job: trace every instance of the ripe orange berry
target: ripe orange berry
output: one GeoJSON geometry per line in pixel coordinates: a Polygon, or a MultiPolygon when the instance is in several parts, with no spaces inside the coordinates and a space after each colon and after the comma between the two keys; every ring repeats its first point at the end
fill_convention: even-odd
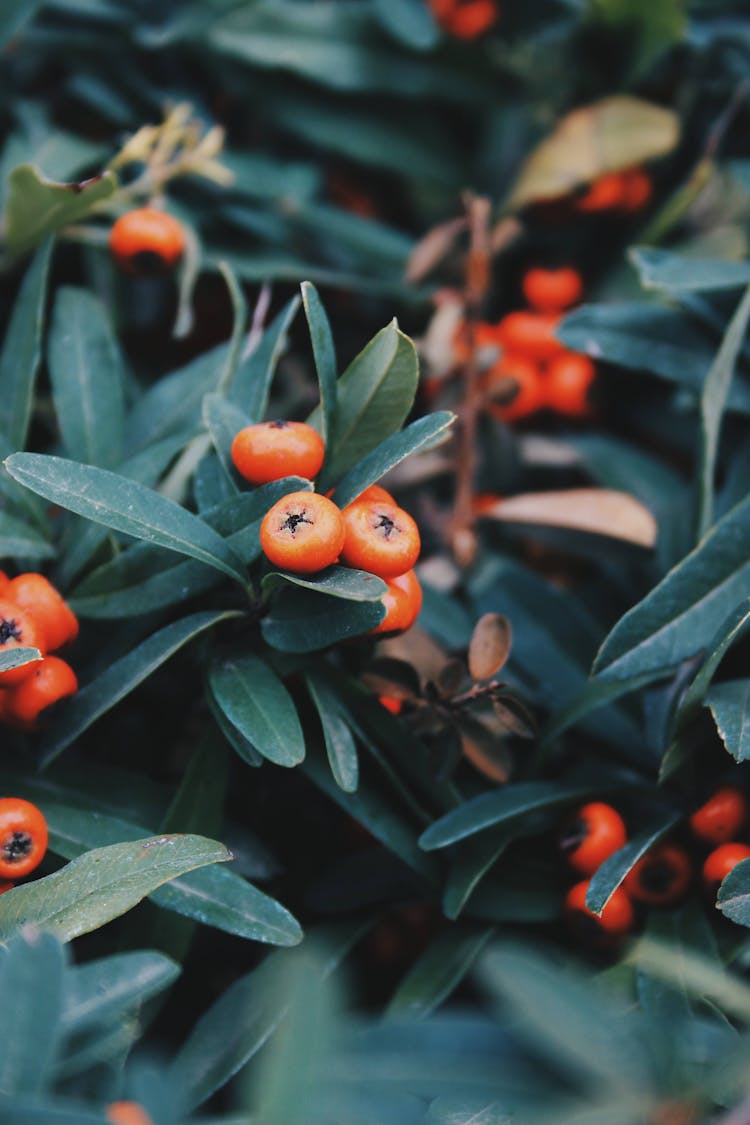
{"type": "Polygon", "coordinates": [[[110,251],[121,268],[132,273],[151,273],[174,267],[183,254],[186,243],[185,231],[181,223],[171,215],[156,208],[146,207],[127,212],[116,220],[110,231],[109,238],[110,251]]]}
{"type": "Polygon", "coordinates": [[[30,666],[34,670],[23,682],[13,687],[7,692],[6,705],[6,720],[13,725],[29,730],[34,729],[38,717],[42,711],[63,698],[74,694],[78,688],[77,678],[72,668],[63,660],[55,656],[48,656],[30,666]]]}
{"type": "Polygon", "coordinates": [[[497,326],[499,340],[506,353],[521,355],[531,360],[548,361],[563,350],[563,344],[555,337],[554,332],[560,320],[559,313],[545,313],[526,310],[520,310],[506,314],[497,326]]]}
{"type": "Polygon", "coordinates": [[[51,653],[77,637],[79,629],[77,618],[59,593],[43,575],[35,573],[26,573],[18,576],[8,583],[4,596],[11,600],[28,614],[43,633],[47,651],[51,653]]]}
{"type": "Polygon", "coordinates": [[[622,937],[632,930],[634,923],[634,912],[632,904],[627,894],[621,887],[616,889],[599,917],[587,908],[585,900],[590,881],[587,879],[577,883],[569,890],[565,898],[564,909],[567,920],[575,932],[585,939],[601,942],[613,938],[622,937]]]}
{"type": "Polygon", "coordinates": [[[508,402],[489,401],[487,409],[493,416],[506,423],[529,416],[539,410],[544,402],[544,391],[542,374],[538,363],[524,356],[507,354],[487,372],[482,385],[485,394],[492,397],[493,391],[504,391],[510,379],[516,384],[517,390],[514,397],[508,402]]]}
{"type": "Polygon", "coordinates": [[[688,855],[682,848],[670,843],[663,843],[655,846],[636,863],[623,882],[624,889],[634,900],[650,905],[672,905],[678,902],[688,890],[692,879],[692,868],[688,855]]]}
{"type": "Polygon", "coordinates": [[[652,195],[652,184],[650,176],[642,168],[634,168],[622,173],[622,200],[620,205],[624,210],[633,212],[641,209],[647,205],[652,195]]]}
{"type": "Polygon", "coordinates": [[[232,461],[240,474],[255,486],[293,475],[313,479],[319,472],[324,460],[325,446],[322,437],[307,423],[277,420],[245,427],[234,438],[231,448],[232,461]]]}
{"type": "Polygon", "coordinates": [[[11,881],[0,881],[0,894],[2,894],[12,889],[13,889],[14,885],[11,881]]]}
{"type": "Polygon", "coordinates": [[[735,787],[726,786],[718,788],[709,799],[691,815],[689,822],[692,832],[700,839],[712,844],[721,844],[732,840],[740,831],[748,815],[748,802],[744,793],[735,787]]]}
{"type": "Polygon", "coordinates": [[[626,843],[627,833],[623,819],[615,809],[603,802],[592,802],[578,808],[565,823],[560,838],[560,848],[569,866],[582,875],[592,875],[605,860],[626,843]]]}
{"type": "Polygon", "coordinates": [[[746,859],[750,858],[750,847],[742,843],[736,842],[728,842],[721,845],[709,854],[703,865],[703,881],[710,890],[715,890],[718,886],[736,865],[746,859]]]}
{"type": "Polygon", "coordinates": [[[4,596],[5,589],[10,581],[9,577],[4,571],[0,570],[0,596],[4,596]]]}
{"type": "Polygon", "coordinates": [[[543,390],[546,406],[562,414],[572,416],[586,416],[590,411],[588,399],[588,391],[595,377],[595,365],[588,356],[573,352],[564,351],[549,362],[543,390]]]}
{"type": "Polygon", "coordinates": [[[401,712],[403,707],[403,701],[400,699],[383,695],[385,696],[379,696],[379,701],[382,706],[391,713],[398,716],[401,712]]]}
{"type": "Polygon", "coordinates": [[[131,1101],[118,1101],[109,1104],[106,1108],[106,1119],[113,1125],[153,1125],[151,1117],[138,1103],[131,1101]]]}
{"type": "Polygon", "coordinates": [[[375,634],[403,632],[410,628],[418,617],[422,603],[422,589],[414,571],[410,571],[387,581],[387,590],[381,599],[386,608],[386,618],[370,633],[375,634]]]}
{"type": "Polygon", "coordinates": [[[527,271],[522,280],[522,288],[525,298],[532,307],[541,312],[560,312],[579,301],[583,291],[583,284],[579,272],[569,266],[556,269],[533,268],[527,271]]]}
{"type": "Polygon", "coordinates": [[[341,555],[342,562],[351,567],[361,569],[385,578],[390,578],[404,574],[412,568],[418,558],[421,544],[417,524],[409,514],[392,502],[386,501],[356,501],[344,509],[345,540],[341,555]]]}
{"type": "Polygon", "coordinates": [[[394,498],[387,490],[376,484],[374,484],[365,489],[352,503],[379,503],[383,502],[392,504],[396,504],[394,498]]]}
{"type": "MultiPolygon", "coordinates": [[[[30,615],[13,602],[3,597],[0,601],[0,652],[6,652],[19,647],[35,647],[44,654],[46,650],[45,641],[41,630],[30,615]]],[[[32,674],[32,670],[38,666],[38,662],[32,662],[18,667],[0,672],[0,687],[6,688],[19,684],[32,674]]]]}
{"type": "Polygon", "coordinates": [[[486,32],[496,21],[499,15],[499,9],[495,0],[428,0],[436,20],[445,31],[457,38],[468,40],[474,39],[486,32]]]}
{"type": "Polygon", "coordinates": [[[623,174],[619,172],[613,172],[602,175],[593,181],[585,194],[577,198],[575,205],[578,210],[586,212],[597,212],[611,210],[622,206],[625,196],[625,186],[623,174]]]}
{"type": "Polygon", "coordinates": [[[46,852],[48,840],[48,831],[46,821],[41,811],[31,802],[16,797],[0,798],[0,877],[14,879],[28,875],[39,865],[46,852]]]}
{"type": "Polygon", "coordinates": [[[288,494],[271,507],[263,519],[260,530],[260,543],[266,556],[274,565],[299,573],[314,573],[336,562],[344,546],[345,530],[342,513],[332,501],[317,493],[300,491],[288,494]]]}

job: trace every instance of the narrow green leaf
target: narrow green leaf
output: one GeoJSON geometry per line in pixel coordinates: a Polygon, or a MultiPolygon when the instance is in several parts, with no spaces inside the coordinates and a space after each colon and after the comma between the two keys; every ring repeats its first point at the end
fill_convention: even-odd
{"type": "Polygon", "coordinates": [[[206,630],[234,616],[234,612],[208,611],[194,614],[167,626],[152,635],[123,657],[113,663],[95,679],[86,685],[74,696],[62,703],[55,720],[45,732],[40,747],[43,764],[48,764],[99,718],[133,690],[184,645],[206,630]]]}
{"type": "Polygon", "coordinates": [[[27,559],[40,559],[54,557],[56,549],[36,531],[25,523],[1,510],[0,512],[0,558],[9,558],[14,557],[27,559]]]}
{"type": "Polygon", "coordinates": [[[3,404],[3,430],[13,451],[25,448],[31,411],[35,381],[42,350],[41,343],[48,276],[52,249],[51,238],[40,248],[26,272],[19,290],[0,354],[0,400],[3,404]]]}
{"type": "Polygon", "coordinates": [[[300,298],[295,296],[284,307],[263,335],[257,346],[239,365],[228,397],[241,408],[253,424],[263,420],[267,411],[269,394],[276,368],[287,343],[287,333],[299,308],[300,298]]]}
{"type": "Polygon", "coordinates": [[[421,0],[374,0],[374,11],[382,26],[394,39],[416,50],[426,51],[435,46],[440,38],[440,31],[428,5],[421,0]]]}
{"type": "Polygon", "coordinates": [[[219,261],[219,270],[224,278],[229,292],[233,313],[232,332],[225,364],[218,385],[221,392],[231,387],[240,361],[242,344],[247,323],[248,312],[247,305],[242,289],[230,265],[224,261],[219,261]]]}
{"type": "Polygon", "coordinates": [[[680,818],[680,813],[664,813],[648,828],[640,832],[606,860],[591,877],[586,897],[586,906],[596,914],[600,915],[614,891],[618,888],[632,868],[652,846],[670,831],[680,818]]]}
{"type": "Polygon", "coordinates": [[[129,456],[146,450],[155,443],[176,434],[181,434],[185,443],[198,432],[204,395],[216,389],[228,354],[228,345],[222,344],[198,356],[185,366],[161,378],[140,397],[127,419],[126,428],[126,445],[129,456]]]}
{"type": "Polygon", "coordinates": [[[215,567],[241,583],[245,582],[242,565],[226,542],[198,517],[145,486],[107,470],[41,454],[19,453],[7,459],[4,465],[14,479],[50,501],[89,519],[140,539],[197,559],[215,567]]]}
{"type": "Polygon", "coordinates": [[[324,676],[318,673],[310,672],[305,677],[309,692],[317,709],[323,731],[327,754],[333,776],[338,786],[346,792],[355,792],[358,786],[359,776],[359,767],[356,744],[353,734],[341,714],[337,704],[337,696],[324,676]]]}
{"type": "Polygon", "coordinates": [[[129,910],[155,889],[172,879],[196,868],[230,859],[230,855],[221,843],[200,837],[172,835],[119,844],[86,853],[57,872],[6,892],[0,899],[0,940],[7,941],[24,926],[31,924],[54,935],[64,942],[96,929],[129,910]]]}
{"type": "Polygon", "coordinates": [[[750,926],[750,860],[746,859],[737,864],[725,878],[719,887],[716,904],[718,909],[727,917],[739,925],[750,926]]]}
{"type": "Polygon", "coordinates": [[[67,1035],[99,1032],[120,1022],[128,1012],[138,1009],[150,999],[172,985],[180,975],[180,966],[161,953],[153,951],[119,953],[70,968],[65,977],[64,1001],[62,1011],[62,1025],[67,1035]]]}
{"type": "Polygon", "coordinates": [[[0,48],[4,47],[7,42],[22,31],[24,25],[32,20],[41,6],[41,0],[6,0],[0,18],[0,48]]]}
{"type": "Polygon", "coordinates": [[[464,978],[494,933],[494,927],[463,926],[458,923],[437,936],[415,962],[400,983],[387,1008],[386,1015],[397,1018],[423,1019],[430,1014],[447,999],[464,978]]]}
{"type": "Polygon", "coordinates": [[[727,750],[738,763],[750,759],[750,679],[729,681],[712,685],[706,696],[706,704],[710,710],[718,732],[727,750]]]}
{"type": "Polygon", "coordinates": [[[443,438],[455,419],[455,415],[448,411],[440,411],[417,420],[398,433],[391,434],[374,449],[360,460],[356,466],[346,474],[337,487],[333,497],[334,502],[341,508],[352,502],[368,487],[405,459],[421,450],[431,447],[443,438]]]}
{"type": "Polygon", "coordinates": [[[287,584],[341,599],[358,602],[377,602],[387,591],[386,583],[377,576],[365,571],[333,565],[308,577],[290,572],[272,571],[263,577],[262,586],[264,594],[269,594],[276,588],[287,584]]]}
{"type": "Polygon", "coordinates": [[[203,398],[202,414],[204,423],[208,430],[222,466],[233,490],[238,491],[231,458],[231,447],[234,437],[250,423],[243,411],[222,395],[217,393],[209,393],[203,398]]]}
{"type": "Polygon", "coordinates": [[[297,766],[305,757],[305,742],[294,702],[278,676],[263,659],[251,653],[234,658],[226,657],[213,663],[209,671],[209,679],[215,700],[230,721],[260,754],[279,765],[289,767],[297,766]]]}
{"type": "Polygon", "coordinates": [[[0,651],[0,673],[29,663],[38,661],[42,659],[42,655],[40,651],[33,647],[20,646],[6,651],[0,651]]]}
{"type": "Polygon", "coordinates": [[[66,451],[71,458],[93,465],[112,467],[121,460],[124,428],[124,395],[121,357],[104,307],[100,300],[87,290],[64,285],[56,293],[48,344],[48,362],[57,417],[66,451]]]}
{"type": "Polygon", "coordinates": [[[21,164],[12,170],[8,178],[8,190],[5,213],[5,238],[9,253],[15,255],[23,253],[38,245],[50,234],[64,226],[81,220],[99,203],[108,198],[117,190],[119,180],[111,170],[80,183],[59,183],[42,176],[32,164],[21,164]]]}
{"type": "Polygon", "coordinates": [[[746,598],[721,624],[707,646],[706,658],[680,701],[673,723],[673,733],[685,726],[695,715],[702,705],[714,675],[724,657],[730,648],[743,634],[750,619],[750,598],[746,598]]]}
{"type": "Polygon", "coordinates": [[[281,651],[302,653],[313,652],[344,640],[370,632],[385,618],[386,610],[381,601],[354,602],[296,587],[276,598],[270,612],[263,620],[261,627],[264,639],[273,647],[281,651]]]}
{"type": "Polygon", "coordinates": [[[541,736],[541,745],[547,746],[563,733],[593,712],[602,708],[631,693],[636,691],[660,678],[669,677],[669,668],[651,670],[643,674],[630,677],[626,679],[612,681],[596,679],[588,681],[585,685],[560,711],[553,713],[541,736]]]}
{"type": "Polygon", "coordinates": [[[64,960],[62,948],[57,940],[49,934],[32,934],[28,932],[16,935],[0,953],[0,991],[3,1019],[0,1023],[0,1099],[16,1095],[38,1095],[46,1089],[58,1049],[61,1031],[64,960]]]}
{"type": "Polygon", "coordinates": [[[455,849],[447,875],[443,896],[443,911],[448,918],[456,919],[466,906],[480,881],[504,852],[514,838],[514,831],[502,827],[466,840],[455,849]]]}
{"type": "Polygon", "coordinates": [[[337,407],[337,364],[333,336],[328,318],[316,288],[309,282],[303,282],[301,286],[301,294],[309,329],[320,393],[321,413],[321,434],[327,446],[334,446],[336,433],[337,407]]]}
{"type": "Polygon", "coordinates": [[[702,292],[745,287],[750,281],[750,264],[742,261],[696,258],[653,247],[637,246],[629,248],[628,257],[638,271],[641,284],[644,288],[671,291],[695,291],[702,292]]]}
{"type": "Polygon", "coordinates": [[[701,435],[698,472],[698,502],[697,539],[701,540],[713,523],[714,485],[721,424],[738,356],[744,340],[750,315],[750,287],[748,287],[729,324],[719,349],[704,382],[700,400],[701,435]]]}

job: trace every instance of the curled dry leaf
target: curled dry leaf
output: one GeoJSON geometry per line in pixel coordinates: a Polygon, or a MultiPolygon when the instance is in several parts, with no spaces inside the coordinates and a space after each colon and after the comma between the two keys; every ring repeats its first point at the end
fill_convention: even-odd
{"type": "Polygon", "coordinates": [[[512,772],[512,759],[509,749],[495,731],[490,730],[479,718],[463,714],[458,723],[458,727],[463,755],[477,770],[490,780],[500,784],[507,782],[512,772]]]}
{"type": "Polygon", "coordinates": [[[485,680],[495,675],[505,664],[510,653],[512,638],[511,622],[503,615],[495,613],[486,613],[480,618],[475,627],[470,642],[468,656],[469,671],[474,680],[485,680]]]}
{"type": "Polygon", "coordinates": [[[519,523],[562,528],[606,536],[647,548],[653,548],[657,535],[657,523],[651,511],[632,495],[612,489],[583,488],[554,492],[527,493],[498,500],[495,505],[482,507],[481,516],[510,523],[519,523]]]}
{"type": "Polygon", "coordinates": [[[429,323],[424,337],[418,342],[419,352],[424,359],[431,377],[440,381],[455,367],[454,344],[456,333],[465,313],[464,303],[459,294],[450,293],[437,303],[436,310],[429,323]]]}
{"type": "Polygon", "coordinates": [[[468,228],[468,220],[466,216],[459,216],[430,229],[414,247],[407,262],[405,273],[405,280],[411,283],[418,283],[438,265],[451,250],[458,236],[468,228]]]}

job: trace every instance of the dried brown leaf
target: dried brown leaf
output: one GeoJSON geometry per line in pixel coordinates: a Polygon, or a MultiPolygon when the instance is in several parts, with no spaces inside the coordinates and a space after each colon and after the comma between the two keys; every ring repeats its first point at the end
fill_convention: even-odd
{"type": "Polygon", "coordinates": [[[468,656],[469,671],[474,680],[483,680],[491,678],[504,666],[510,653],[512,638],[511,622],[503,615],[495,613],[486,613],[480,618],[475,627],[470,642],[468,656]]]}
{"type": "Polygon", "coordinates": [[[612,489],[581,488],[555,492],[526,493],[498,500],[494,506],[483,506],[481,517],[507,522],[563,528],[606,536],[648,548],[654,547],[657,535],[657,523],[651,511],[632,495],[612,489]]]}

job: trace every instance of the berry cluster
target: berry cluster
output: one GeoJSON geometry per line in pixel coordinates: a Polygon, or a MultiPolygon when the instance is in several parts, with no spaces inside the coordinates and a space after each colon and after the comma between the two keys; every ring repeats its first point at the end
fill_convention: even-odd
{"type": "MultiPolygon", "coordinates": [[[[265,556],[273,565],[296,573],[312,574],[338,563],[377,575],[386,581],[387,590],[382,599],[387,615],[373,633],[402,632],[414,623],[421,607],[422,591],[413,569],[420,552],[420,535],[414,519],[380,486],[372,485],[342,510],[327,496],[307,490],[289,493],[271,507],[261,522],[260,541],[265,556]]],[[[258,486],[293,474],[314,480],[324,463],[325,447],[321,436],[306,423],[278,420],[245,427],[233,439],[231,454],[236,469],[249,482],[258,486]]]]}
{"type": "MultiPolygon", "coordinates": [[[[565,899],[565,914],[573,928],[602,942],[624,936],[633,929],[635,922],[635,903],[645,906],[673,906],[681,900],[693,882],[693,864],[686,850],[672,841],[657,843],[636,863],[597,916],[585,906],[590,878],[605,860],[625,845],[628,832],[621,816],[612,806],[602,802],[592,802],[579,808],[566,822],[561,833],[559,844],[568,866],[584,878],[569,889],[565,899]]],[[[717,789],[708,800],[689,817],[689,828],[700,844],[713,848],[702,865],[702,878],[706,889],[714,893],[736,864],[750,857],[750,847],[735,840],[747,820],[750,809],[745,794],[733,787],[726,786],[717,789]]]]}
{"type": "Polygon", "coordinates": [[[546,408],[568,416],[586,416],[589,412],[588,393],[595,376],[594,364],[587,356],[567,350],[555,336],[555,330],[564,312],[580,300],[583,289],[580,274],[573,268],[564,267],[557,269],[531,268],[523,277],[522,288],[529,307],[508,313],[496,324],[480,323],[474,326],[471,339],[466,324],[460,324],[454,343],[456,362],[466,362],[472,353],[481,361],[483,353],[500,350],[500,355],[487,369],[483,377],[483,391],[488,400],[488,410],[500,420],[507,423],[526,417],[546,408]]]}
{"type": "Polygon", "coordinates": [[[43,659],[0,672],[0,721],[22,730],[33,730],[40,713],[57,701],[76,692],[78,687],[76,675],[65,661],[51,654],[78,636],[78,621],[70,608],[50,582],[39,573],[23,573],[12,579],[0,571],[0,653],[21,647],[33,647],[41,652],[43,659]]]}
{"type": "Polygon", "coordinates": [[[48,839],[48,831],[46,821],[41,811],[31,802],[15,797],[0,798],[0,894],[12,889],[14,884],[11,880],[25,877],[37,868],[46,854],[48,839]]]}

